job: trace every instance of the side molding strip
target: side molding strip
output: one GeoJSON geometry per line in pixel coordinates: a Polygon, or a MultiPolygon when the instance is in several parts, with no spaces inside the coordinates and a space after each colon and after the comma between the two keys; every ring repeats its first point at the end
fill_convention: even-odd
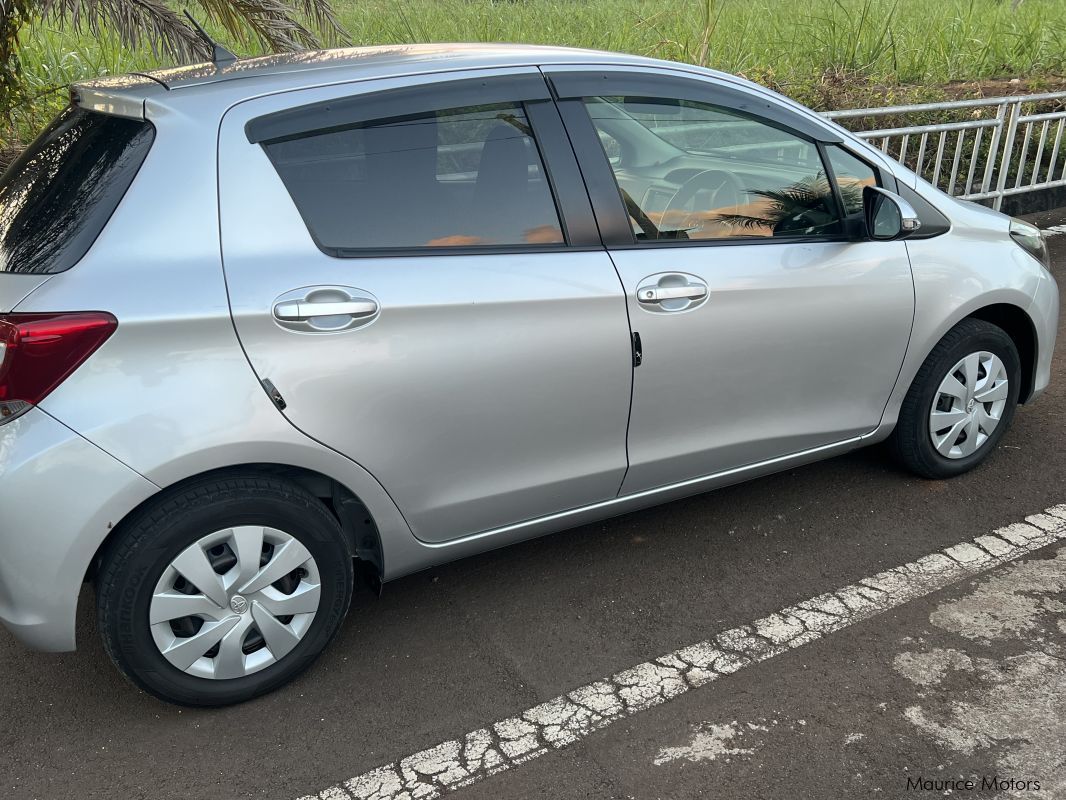
{"type": "MultiPolygon", "coordinates": [[[[873,436],[873,432],[863,435],[772,459],[623,496],[443,542],[430,542],[418,540],[420,545],[435,549],[459,546],[490,537],[500,536],[509,543],[526,538],[521,535],[525,530],[530,538],[539,532],[527,529],[548,526],[555,531],[567,527],[558,524],[570,518],[588,517],[588,521],[602,519],[707,491],[713,488],[743,481],[747,477],[756,477],[778,471],[791,465],[819,460],[817,456],[835,451],[839,453],[847,452],[873,436]]],[[[575,520],[575,526],[582,523],[575,520]]]]}

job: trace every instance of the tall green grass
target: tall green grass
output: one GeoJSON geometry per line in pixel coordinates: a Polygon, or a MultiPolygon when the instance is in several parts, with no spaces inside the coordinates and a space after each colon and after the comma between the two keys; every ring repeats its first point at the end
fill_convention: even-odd
{"type": "Polygon", "coordinates": [[[1029,0],[1013,11],[1009,0],[520,0],[509,2],[480,0],[338,0],[340,18],[357,43],[385,43],[419,41],[514,41],[569,45],[626,51],[700,63],[733,72],[774,74],[783,79],[806,80],[827,71],[860,72],[880,80],[894,82],[934,81],[1062,71],[1066,66],[1066,3],[1061,0],[1029,0]]]}
{"type": "MultiPolygon", "coordinates": [[[[1030,77],[1066,73],[1066,0],[1027,0],[1014,11],[1010,0],[336,0],[336,9],[354,45],[443,41],[485,41],[541,43],[624,51],[705,65],[749,76],[815,105],[826,103],[820,88],[828,82],[890,85],[929,84],[1007,76],[1030,77]]],[[[38,25],[24,34],[23,65],[30,93],[40,95],[25,124],[32,127],[64,99],[52,89],[86,77],[164,64],[151,52],[127,52],[112,38],[95,39],[38,25]]]]}

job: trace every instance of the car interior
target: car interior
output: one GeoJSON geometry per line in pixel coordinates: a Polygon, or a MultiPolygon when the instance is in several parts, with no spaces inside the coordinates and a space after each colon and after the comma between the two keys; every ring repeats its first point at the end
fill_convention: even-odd
{"type": "Polygon", "coordinates": [[[815,144],[761,122],[688,101],[624,97],[595,97],[585,103],[613,167],[637,239],[702,239],[833,234],[840,231],[840,213],[815,144]]]}
{"type": "MultiPolygon", "coordinates": [[[[494,104],[379,120],[266,143],[265,147],[320,247],[335,255],[357,250],[562,244],[565,240],[535,140],[520,104],[494,104]]],[[[640,97],[587,97],[586,106],[610,162],[637,241],[818,236],[842,233],[842,214],[816,144],[759,120],[699,103],[640,97]]],[[[865,183],[877,182],[869,168],[866,175],[836,175],[847,207],[865,183]]]]}
{"type": "Polygon", "coordinates": [[[502,104],[379,121],[269,144],[267,149],[289,191],[296,200],[320,245],[335,249],[411,248],[563,243],[563,234],[539,155],[520,106],[502,104]]]}

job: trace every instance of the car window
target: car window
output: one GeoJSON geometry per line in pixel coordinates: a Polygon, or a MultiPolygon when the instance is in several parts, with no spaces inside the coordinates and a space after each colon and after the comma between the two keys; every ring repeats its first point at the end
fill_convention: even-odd
{"type": "Polygon", "coordinates": [[[839,187],[846,214],[850,215],[862,212],[863,208],[862,191],[865,186],[875,186],[879,185],[877,172],[868,164],[837,145],[828,145],[826,151],[835,179],[839,187]]]}
{"type": "Polygon", "coordinates": [[[840,213],[816,144],[775,126],[729,110],[694,101],[663,98],[595,97],[584,100],[597,131],[618,143],[617,155],[610,161],[637,240],[697,240],[819,236],[841,233],[840,213]]]}
{"type": "Polygon", "coordinates": [[[71,105],[15,160],[0,179],[0,272],[52,274],[68,270],[86,254],[117,208],[152,146],[155,131],[151,123],[92,112],[71,105]]]}
{"type": "Polygon", "coordinates": [[[618,141],[602,130],[598,131],[601,146],[612,164],[617,164],[621,157],[620,150],[620,146],[618,141]]]}
{"type": "Polygon", "coordinates": [[[496,104],[452,109],[411,116],[383,119],[263,144],[320,248],[338,256],[357,250],[498,246],[536,247],[564,242],[561,224],[531,128],[520,104],[496,104]]]}

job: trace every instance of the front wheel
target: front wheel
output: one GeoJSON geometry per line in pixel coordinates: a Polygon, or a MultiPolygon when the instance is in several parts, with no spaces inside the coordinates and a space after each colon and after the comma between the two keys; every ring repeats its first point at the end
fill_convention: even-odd
{"type": "Polygon", "coordinates": [[[905,466],[922,477],[931,478],[953,477],[976,467],[991,453],[1010,425],[1017,405],[1021,380],[1020,359],[1015,344],[1008,334],[996,326],[980,320],[966,319],[948,332],[932,351],[918,372],[902,405],[898,422],[890,441],[894,453],[905,466]]]}
{"type": "Polygon", "coordinates": [[[97,580],[98,619],[105,646],[115,663],[135,684],[164,700],[186,705],[219,706],[240,702],[286,684],[317,657],[337,631],[352,596],[353,566],[338,523],[318,499],[296,485],[272,477],[242,476],[204,480],[163,496],[136,516],[107,549],[97,580]]]}

